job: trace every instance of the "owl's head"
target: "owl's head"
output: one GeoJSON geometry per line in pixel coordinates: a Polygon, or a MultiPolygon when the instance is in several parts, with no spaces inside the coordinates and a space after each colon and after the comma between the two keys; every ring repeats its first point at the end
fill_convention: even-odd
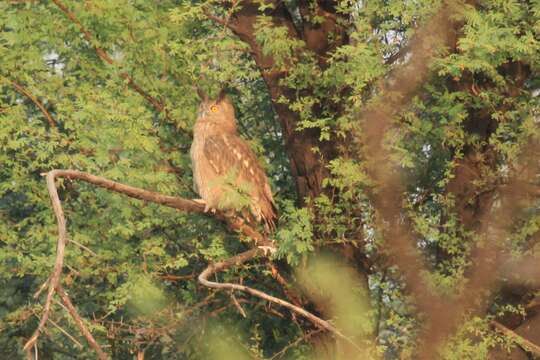
{"type": "Polygon", "coordinates": [[[203,123],[206,125],[210,125],[221,131],[236,131],[236,123],[234,107],[231,100],[226,95],[223,89],[215,100],[209,100],[206,96],[202,97],[202,101],[198,113],[197,123],[203,123]]]}

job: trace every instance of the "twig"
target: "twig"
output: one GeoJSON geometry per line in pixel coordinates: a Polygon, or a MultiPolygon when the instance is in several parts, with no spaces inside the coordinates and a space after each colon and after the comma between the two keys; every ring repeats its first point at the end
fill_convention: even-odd
{"type": "Polygon", "coordinates": [[[263,252],[260,248],[255,248],[242,253],[222,261],[209,265],[198,277],[199,282],[205,286],[212,288],[234,290],[242,291],[270,302],[280,305],[309,320],[316,326],[329,331],[338,337],[344,339],[358,349],[358,346],[350,339],[343,334],[336,328],[328,322],[307,311],[303,308],[263,292],[244,285],[229,283],[221,283],[208,280],[211,275],[236,265],[239,265],[254,258],[263,252]]]}
{"type": "Polygon", "coordinates": [[[86,338],[91,347],[95,350],[100,360],[105,360],[109,357],[105,354],[88,329],[69,298],[60,285],[57,286],[57,292],[65,306],[66,306],[70,314],[75,321],[76,325],[86,338]]]}
{"type": "Polygon", "coordinates": [[[56,122],[48,111],[44,106],[31,92],[26,89],[21,85],[14,81],[10,81],[15,89],[21,94],[25,96],[33,102],[39,109],[45,117],[46,118],[48,123],[51,128],[56,128],[56,122]]]}
{"type": "Polygon", "coordinates": [[[540,356],[540,346],[537,345],[526,339],[505,326],[500,323],[493,320],[489,323],[498,330],[498,331],[511,338],[518,344],[526,348],[526,350],[530,352],[536,356],[540,356]]]}
{"type": "Polygon", "coordinates": [[[281,350],[273,355],[273,356],[268,359],[272,360],[280,358],[290,349],[296,346],[303,341],[306,341],[314,335],[318,334],[323,330],[321,329],[317,329],[305,334],[297,339],[286,346],[281,350]]]}
{"type": "Polygon", "coordinates": [[[237,309],[240,314],[245,318],[247,318],[247,316],[244,310],[236,298],[233,291],[232,291],[230,295],[233,302],[233,303],[237,309]]]}
{"type": "Polygon", "coordinates": [[[279,273],[279,271],[273,262],[269,259],[266,265],[270,268],[272,277],[281,285],[282,289],[285,294],[291,301],[293,303],[298,306],[302,306],[302,302],[299,296],[291,291],[286,279],[279,273]]]}
{"type": "MultiPolygon", "coordinates": [[[[83,347],[83,345],[76,339],[71,335],[64,329],[54,321],[53,320],[49,318],[48,321],[53,324],[53,325],[80,348],[82,349],[83,347]]],[[[33,345],[36,346],[36,344],[33,345]]]]}
{"type": "Polygon", "coordinates": [[[159,277],[161,279],[169,281],[177,281],[190,280],[196,277],[196,275],[195,274],[183,275],[163,274],[158,274],[157,277],[159,277]]]}
{"type": "MultiPolygon", "coordinates": [[[[93,47],[99,57],[105,62],[111,65],[115,65],[115,61],[111,58],[105,50],[96,45],[92,35],[77,18],[74,13],[70,11],[68,7],[59,0],[52,0],[53,3],[74,23],[78,26],[84,37],[93,47]]],[[[160,101],[153,97],[134,81],[132,77],[126,72],[121,72],[120,77],[126,80],[130,87],[144,98],[159,112],[163,112],[166,118],[170,120],[170,114],[163,101],[160,101]]]]}
{"type": "Polygon", "coordinates": [[[47,286],[50,278],[47,278],[47,279],[34,294],[33,296],[35,298],[33,299],[37,299],[41,293],[47,286]]]}
{"type": "Polygon", "coordinates": [[[73,243],[74,244],[80,248],[86,251],[95,257],[97,257],[97,254],[90,249],[84,245],[72,239],[69,239],[69,243],[73,243]]]}

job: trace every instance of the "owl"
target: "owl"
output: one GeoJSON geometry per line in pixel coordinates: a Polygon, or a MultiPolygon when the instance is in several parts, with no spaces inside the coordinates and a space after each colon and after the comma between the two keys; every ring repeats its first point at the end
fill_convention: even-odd
{"type": "Polygon", "coordinates": [[[274,230],[277,213],[270,186],[264,171],[258,161],[257,157],[245,141],[238,134],[234,108],[232,102],[222,91],[216,100],[209,100],[205,95],[201,95],[202,101],[193,132],[193,141],[190,152],[193,170],[194,188],[206,205],[205,211],[212,209],[218,209],[227,213],[233,212],[241,215],[251,226],[262,222],[267,233],[274,230]]]}

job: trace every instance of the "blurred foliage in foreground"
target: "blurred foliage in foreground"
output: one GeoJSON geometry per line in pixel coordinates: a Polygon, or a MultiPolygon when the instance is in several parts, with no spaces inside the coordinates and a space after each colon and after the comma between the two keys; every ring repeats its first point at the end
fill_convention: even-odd
{"type": "MultiPolygon", "coordinates": [[[[0,1],[0,336],[0,358],[23,359],[22,345],[37,325],[42,305],[31,296],[48,277],[54,261],[57,234],[55,220],[41,173],[56,168],[77,169],[131,185],[188,198],[194,197],[189,156],[191,133],[199,101],[191,86],[196,84],[213,93],[226,84],[235,103],[240,132],[258,154],[269,175],[281,213],[276,239],[279,248],[272,266],[262,258],[217,275],[217,281],[243,283],[282,298],[294,300],[338,326],[356,345],[337,340],[286,310],[241,293],[211,290],[198,285],[196,277],[210,262],[225,259],[252,246],[211,218],[193,215],[123,197],[81,182],[61,181],[59,187],[72,241],[68,246],[63,284],[92,333],[113,359],[131,359],[144,353],[145,359],[241,359],[256,358],[327,359],[415,359],[423,319],[415,313],[414,295],[404,289],[400,268],[392,265],[369,193],[377,189],[349,136],[358,124],[357,114],[379,94],[381,84],[407,57],[407,45],[417,29],[441,6],[438,0],[317,1],[256,2],[260,12],[252,29],[254,42],[248,44],[206,14],[232,18],[251,2],[127,1],[66,1],[62,3],[81,23],[72,21],[54,1],[0,1]],[[290,159],[303,152],[321,154],[327,176],[318,180],[320,191],[305,201],[298,185],[301,174],[291,170],[290,159]],[[307,37],[295,36],[274,21],[285,6],[296,29],[324,29],[328,46],[317,53],[307,37]],[[296,117],[292,134],[317,134],[315,146],[299,149],[287,141],[282,108],[293,110],[296,117]],[[131,86],[125,73],[168,110],[159,111],[131,86]],[[274,86],[284,91],[271,99],[264,77],[273,72],[281,75],[274,86]],[[254,43],[271,63],[266,69],[252,58],[254,43]],[[289,284],[283,287],[275,280],[276,268],[289,284]],[[96,48],[108,53],[113,64],[103,61],[96,48]]],[[[503,186],[511,171],[527,172],[527,168],[516,168],[523,143],[539,140],[540,1],[485,0],[459,8],[455,45],[436,54],[428,79],[406,109],[397,115],[385,141],[406,185],[402,215],[413,227],[415,240],[431,271],[424,275],[435,291],[451,298],[459,294],[467,282],[471,251],[487,239],[477,234],[479,214],[497,207],[497,186],[503,186]]],[[[461,327],[439,350],[442,359],[492,359],[511,350],[515,360],[526,356],[513,339],[494,330],[489,322],[496,319],[526,338],[540,334],[538,283],[522,277],[517,283],[503,279],[482,316],[464,317],[461,327]],[[520,332],[524,324],[534,329],[529,333],[520,332]]],[[[62,307],[55,303],[53,316],[38,344],[40,359],[89,359],[95,356],[62,307]]],[[[538,260],[540,216],[537,196],[526,210],[513,216],[508,258],[528,255],[538,260]]],[[[532,174],[530,188],[539,189],[538,174],[532,174]]]]}

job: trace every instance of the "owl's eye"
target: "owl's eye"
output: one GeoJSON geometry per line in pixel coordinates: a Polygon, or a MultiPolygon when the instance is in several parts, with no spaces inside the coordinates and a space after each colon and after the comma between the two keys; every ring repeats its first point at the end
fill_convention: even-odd
{"type": "Polygon", "coordinates": [[[210,111],[215,113],[216,112],[218,111],[218,106],[214,105],[213,104],[210,108],[210,111]]]}

